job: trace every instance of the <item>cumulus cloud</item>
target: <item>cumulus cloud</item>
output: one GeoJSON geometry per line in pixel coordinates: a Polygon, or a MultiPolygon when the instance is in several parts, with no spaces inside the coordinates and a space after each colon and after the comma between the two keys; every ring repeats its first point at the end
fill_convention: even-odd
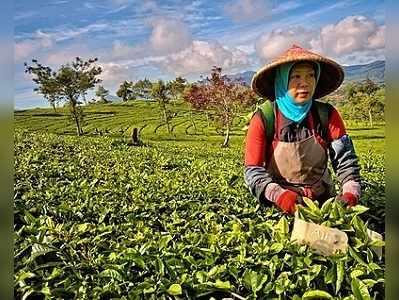
{"type": "Polygon", "coordinates": [[[385,45],[385,39],[384,34],[385,30],[385,26],[378,26],[375,21],[364,16],[350,16],[335,24],[327,25],[321,29],[320,38],[321,47],[324,53],[336,56],[344,55],[356,51],[383,48],[385,45]]]}
{"type": "Polygon", "coordinates": [[[171,53],[176,52],[185,48],[189,46],[192,40],[190,33],[184,23],[178,20],[162,18],[151,21],[152,31],[151,35],[149,39],[150,44],[153,50],[159,53],[171,53]]]}
{"type": "Polygon", "coordinates": [[[228,49],[216,42],[197,41],[193,41],[189,47],[178,53],[171,55],[162,62],[158,63],[162,68],[171,73],[178,76],[194,74],[209,73],[213,65],[220,66],[225,71],[233,70],[240,67],[246,66],[249,62],[246,53],[238,49],[228,49]]]}
{"type": "Polygon", "coordinates": [[[279,55],[285,50],[294,44],[307,48],[307,49],[315,47],[315,42],[314,38],[317,32],[309,31],[302,27],[292,27],[285,30],[281,29],[277,29],[263,35],[258,39],[255,45],[256,52],[258,56],[264,61],[268,61],[275,57],[279,55]]]}
{"type": "Polygon", "coordinates": [[[123,41],[117,40],[113,42],[111,52],[106,51],[101,55],[105,61],[142,59],[148,56],[161,56],[176,53],[190,46],[192,41],[191,35],[187,28],[187,26],[179,20],[162,17],[163,18],[154,19],[150,21],[151,31],[149,38],[143,43],[134,45],[130,45],[123,41]]]}
{"type": "Polygon", "coordinates": [[[137,50],[138,50],[137,47],[133,47],[128,45],[125,43],[118,40],[113,42],[111,53],[104,53],[105,60],[119,60],[128,59],[135,56],[137,54],[139,54],[137,50]]]}
{"type": "Polygon", "coordinates": [[[100,74],[99,78],[103,80],[102,86],[103,85],[107,88],[114,88],[122,82],[126,80],[131,80],[132,78],[132,73],[133,75],[132,69],[128,66],[123,64],[113,63],[99,63],[99,65],[102,69],[102,73],[100,74]]]}
{"type": "Polygon", "coordinates": [[[318,31],[308,30],[302,27],[292,27],[285,29],[276,29],[269,33],[265,33],[259,37],[255,44],[256,52],[259,58],[264,61],[269,61],[277,56],[294,44],[297,44],[312,51],[326,55],[337,59],[342,58],[354,53],[370,56],[370,50],[376,50],[385,48],[385,35],[386,25],[379,26],[374,20],[364,16],[350,16],[334,24],[330,24],[323,27],[318,31]]]}
{"type": "Polygon", "coordinates": [[[258,0],[238,0],[233,3],[227,4],[224,8],[226,14],[230,16],[233,20],[238,22],[242,21],[255,20],[262,18],[268,15],[272,8],[272,5],[270,1],[258,0]]]}

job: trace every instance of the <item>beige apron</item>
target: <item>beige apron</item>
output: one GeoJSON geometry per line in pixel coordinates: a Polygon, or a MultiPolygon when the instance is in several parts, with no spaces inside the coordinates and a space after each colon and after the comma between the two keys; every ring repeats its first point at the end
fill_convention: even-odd
{"type": "Polygon", "coordinates": [[[295,142],[286,142],[278,141],[271,156],[271,160],[268,167],[268,171],[274,176],[275,181],[284,187],[292,190],[298,192],[304,187],[312,188],[316,200],[323,201],[335,196],[335,191],[331,176],[327,167],[328,159],[327,152],[320,144],[317,140],[313,130],[313,135],[301,141],[295,142]]]}

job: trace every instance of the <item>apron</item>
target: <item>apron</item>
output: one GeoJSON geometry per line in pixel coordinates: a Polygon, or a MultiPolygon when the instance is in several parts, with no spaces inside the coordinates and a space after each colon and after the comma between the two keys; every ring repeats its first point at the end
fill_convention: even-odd
{"type": "Polygon", "coordinates": [[[274,178],[275,182],[279,184],[283,187],[294,191],[302,195],[302,187],[312,188],[315,196],[314,200],[318,200],[322,202],[336,195],[334,185],[329,171],[327,166],[328,158],[326,149],[322,147],[316,137],[314,126],[312,126],[312,135],[306,139],[296,142],[291,142],[275,141],[274,148],[268,168],[268,170],[274,178]]]}

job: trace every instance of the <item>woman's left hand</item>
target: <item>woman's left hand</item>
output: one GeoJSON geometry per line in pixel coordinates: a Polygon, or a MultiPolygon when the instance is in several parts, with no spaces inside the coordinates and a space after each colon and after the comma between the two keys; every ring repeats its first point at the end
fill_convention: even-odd
{"type": "Polygon", "coordinates": [[[343,202],[349,207],[350,207],[354,206],[358,204],[358,197],[355,195],[349,192],[347,192],[343,194],[338,196],[337,198],[338,200],[343,202]]]}

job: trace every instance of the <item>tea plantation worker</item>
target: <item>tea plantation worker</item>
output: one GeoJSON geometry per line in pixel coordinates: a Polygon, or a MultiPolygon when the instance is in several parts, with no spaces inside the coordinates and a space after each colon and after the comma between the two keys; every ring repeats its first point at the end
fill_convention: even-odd
{"type": "Polygon", "coordinates": [[[316,100],[336,90],[344,80],[344,73],[342,67],[334,61],[294,45],[280,56],[260,69],[252,78],[252,89],[259,95],[267,99],[252,116],[246,136],[244,179],[251,192],[262,203],[273,203],[286,213],[293,214],[297,203],[301,203],[303,196],[322,202],[337,195],[327,165],[329,157],[342,189],[337,199],[349,206],[357,205],[361,194],[361,181],[358,160],[351,140],[346,131],[342,118],[333,106],[316,100]]]}

